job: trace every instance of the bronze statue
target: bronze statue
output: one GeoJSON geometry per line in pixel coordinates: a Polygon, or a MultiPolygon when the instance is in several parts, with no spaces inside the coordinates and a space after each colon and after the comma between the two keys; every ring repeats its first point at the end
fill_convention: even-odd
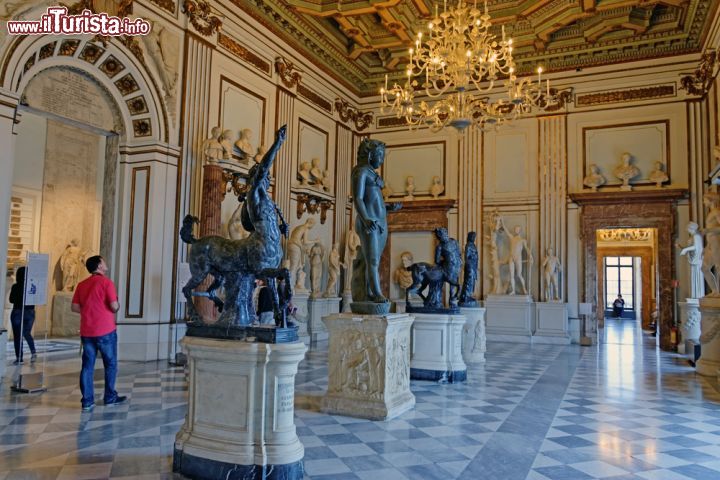
{"type": "Polygon", "coordinates": [[[390,204],[386,206],[382,193],[384,185],[383,181],[376,171],[384,162],[385,144],[377,140],[364,139],[358,149],[357,163],[351,174],[353,200],[356,212],[355,229],[360,239],[360,251],[353,263],[352,294],[353,302],[350,309],[355,313],[379,314],[388,313],[390,304],[381,291],[379,269],[380,259],[386,243],[388,234],[387,221],[387,210],[394,211],[400,208],[401,204],[390,204]]]}
{"type": "Polygon", "coordinates": [[[232,240],[217,236],[209,236],[197,239],[192,236],[192,226],[198,219],[189,215],[185,217],[180,233],[182,240],[191,245],[188,260],[192,277],[182,290],[187,300],[188,315],[194,323],[203,323],[192,301],[193,290],[210,274],[216,279],[205,294],[223,311],[217,321],[222,325],[249,325],[253,317],[251,304],[254,281],[258,277],[286,278],[286,272],[279,268],[282,258],[281,235],[287,235],[287,225],[268,192],[270,184],[270,169],[277,153],[286,138],[287,127],[283,126],[277,131],[275,141],[260,163],[253,166],[249,172],[249,187],[241,215],[242,227],[251,234],[242,240],[232,240]],[[223,284],[225,288],[226,302],[220,301],[213,292],[223,284]]]}

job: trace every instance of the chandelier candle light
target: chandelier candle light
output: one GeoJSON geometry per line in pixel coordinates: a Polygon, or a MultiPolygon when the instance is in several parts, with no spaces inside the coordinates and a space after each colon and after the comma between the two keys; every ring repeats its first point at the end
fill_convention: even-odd
{"type": "Polygon", "coordinates": [[[406,81],[402,87],[397,82],[389,89],[387,74],[384,88],[380,88],[382,112],[387,107],[399,118],[403,116],[410,127],[428,125],[436,132],[449,125],[461,132],[472,123],[482,129],[493,128],[537,108],[543,109],[556,102],[547,79],[543,88],[541,66],[537,70],[537,84],[530,76],[518,81],[512,56],[513,40],[506,37],[503,25],[501,39],[490,33],[491,24],[486,1],[483,14],[477,7],[477,0],[471,6],[463,0],[459,0],[455,9],[447,10],[447,0],[443,0],[443,11],[440,15],[436,4],[434,17],[428,25],[429,34],[424,41],[423,32],[418,33],[413,48],[409,49],[409,62],[406,68],[406,81]],[[504,79],[505,96],[492,101],[489,96],[499,78],[504,79]],[[431,101],[415,101],[415,90],[418,85],[418,77],[425,80],[421,87],[431,101]]]}

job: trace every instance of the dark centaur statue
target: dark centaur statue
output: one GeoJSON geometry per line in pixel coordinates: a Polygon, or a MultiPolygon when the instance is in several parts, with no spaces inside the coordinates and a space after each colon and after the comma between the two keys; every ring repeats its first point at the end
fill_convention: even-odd
{"type": "MultiPolygon", "coordinates": [[[[281,235],[287,235],[288,227],[280,211],[268,193],[271,167],[279,149],[286,139],[287,127],[283,126],[276,133],[275,141],[259,163],[252,167],[248,176],[249,187],[242,210],[241,220],[244,229],[250,232],[249,236],[241,240],[232,240],[217,236],[208,236],[197,239],[192,235],[193,224],[197,222],[197,218],[189,215],[185,217],[180,233],[182,240],[191,245],[188,257],[191,278],[183,288],[189,318],[199,324],[202,320],[192,301],[193,290],[202,283],[209,274],[215,278],[205,295],[222,310],[218,323],[225,325],[249,325],[254,318],[252,310],[252,295],[256,278],[287,278],[287,270],[279,268],[282,258],[281,235]],[[225,303],[215,296],[215,292],[223,284],[225,289],[225,303]]],[[[273,283],[272,287],[277,310],[279,310],[278,297],[273,283]]]]}
{"type": "Polygon", "coordinates": [[[458,283],[449,277],[446,272],[441,266],[431,264],[424,262],[419,262],[412,265],[406,269],[411,272],[413,282],[411,286],[406,289],[406,311],[411,312],[413,308],[410,302],[410,294],[417,294],[423,301],[424,309],[434,309],[439,310],[444,308],[442,300],[443,287],[445,282],[449,283],[453,287],[459,287],[458,283]],[[427,295],[421,293],[428,287],[427,295]]]}

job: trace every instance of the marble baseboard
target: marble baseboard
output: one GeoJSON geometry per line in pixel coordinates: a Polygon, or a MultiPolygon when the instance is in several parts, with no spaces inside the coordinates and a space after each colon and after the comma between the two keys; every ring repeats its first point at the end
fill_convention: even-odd
{"type": "Polygon", "coordinates": [[[444,370],[440,371],[436,370],[430,370],[411,368],[410,371],[411,379],[415,380],[436,381],[445,381],[448,383],[457,383],[467,381],[467,370],[460,370],[456,371],[448,370],[444,370]]]}
{"type": "Polygon", "coordinates": [[[193,479],[224,480],[302,480],[305,476],[303,461],[282,465],[238,465],[194,456],[175,449],[173,457],[173,472],[180,473],[185,476],[193,479]]]}
{"type": "Polygon", "coordinates": [[[517,335],[497,334],[487,333],[487,340],[490,342],[520,343],[525,344],[532,344],[532,335],[517,335]]]}
{"type": "Polygon", "coordinates": [[[568,345],[572,342],[569,335],[563,336],[551,336],[535,335],[531,337],[531,344],[545,344],[564,345],[568,345]]]}

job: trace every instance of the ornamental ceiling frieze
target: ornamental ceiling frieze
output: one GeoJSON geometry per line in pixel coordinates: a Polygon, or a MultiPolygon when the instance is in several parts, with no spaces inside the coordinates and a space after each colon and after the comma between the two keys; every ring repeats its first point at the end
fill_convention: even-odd
{"type": "MultiPolygon", "coordinates": [[[[515,42],[514,55],[519,73],[529,73],[540,63],[546,71],[557,71],[683,54],[698,51],[718,5],[718,0],[489,0],[488,9],[498,34],[502,25],[515,42]]],[[[424,30],[436,6],[443,8],[441,1],[422,0],[229,0],[233,5],[240,8],[304,52],[316,65],[359,94],[375,95],[386,73],[402,75],[402,67],[407,61],[407,51],[418,31],[424,30]]],[[[454,5],[457,0],[449,0],[448,5],[454,5]]]]}

